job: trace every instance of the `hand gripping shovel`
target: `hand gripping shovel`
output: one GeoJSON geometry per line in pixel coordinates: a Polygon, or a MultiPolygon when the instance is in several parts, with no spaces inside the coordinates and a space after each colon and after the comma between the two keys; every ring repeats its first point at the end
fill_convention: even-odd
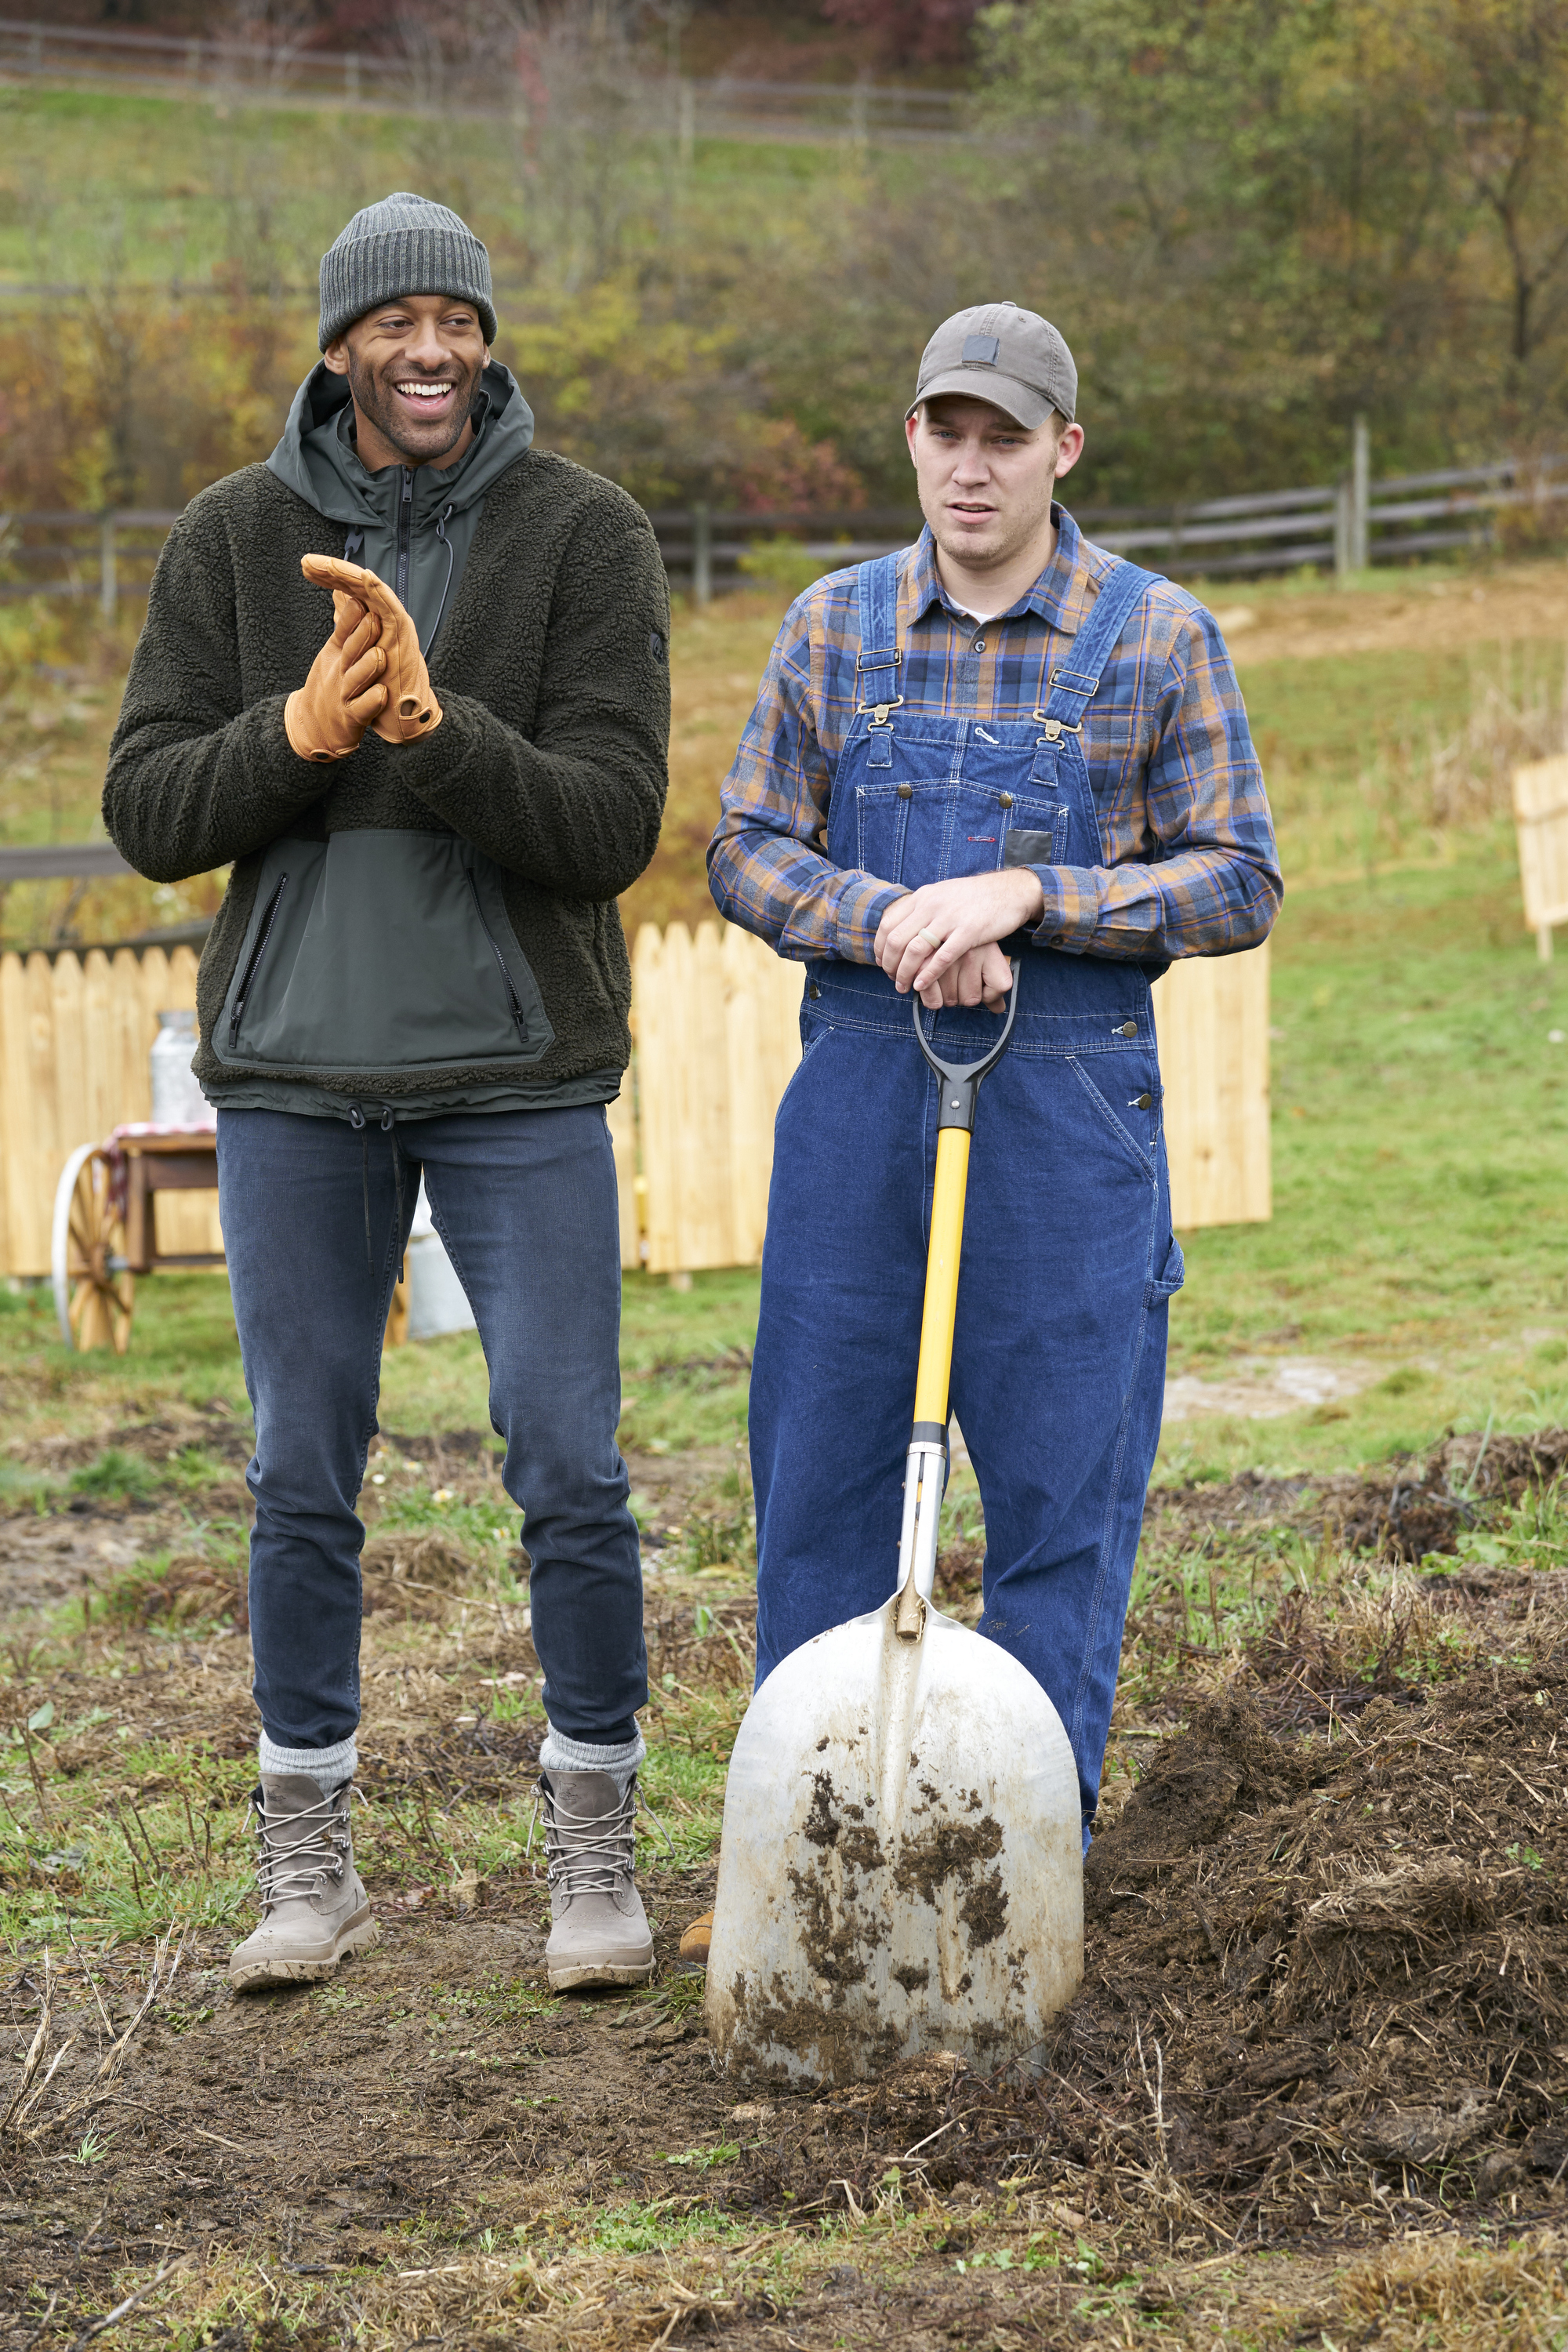
{"type": "Polygon", "coordinates": [[[915,1034],[942,1088],[912,1438],[908,1457],[897,1591],[885,1605],[813,1639],[781,1663],[752,1699],[730,1766],[705,2000],[710,2040],[726,2064],[778,2080],[839,2083],[866,2076],[901,2057],[941,2048],[988,2067],[1034,2043],[1078,1990],[1083,1970],[1080,1795],[1070,1743],[1045,1691],[1008,1653],[932,1607],[938,1524],[946,1475],[949,1386],[969,1153],[977,1087],[1005,1050],[1018,1002],[1017,965],[1009,1011],[997,1044],[979,1063],[953,1067],[933,1054],[914,1002],[915,1034]]]}

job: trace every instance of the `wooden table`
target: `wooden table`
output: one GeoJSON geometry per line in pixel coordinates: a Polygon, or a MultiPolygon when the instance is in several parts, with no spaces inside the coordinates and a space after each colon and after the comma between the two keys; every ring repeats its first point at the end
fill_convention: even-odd
{"type": "Polygon", "coordinates": [[[159,1191],[215,1190],[217,1184],[216,1127],[163,1127],[136,1123],[117,1129],[103,1143],[79,1146],[66,1162],[56,1193],[51,1256],[57,1317],[67,1346],[79,1350],[106,1346],[123,1355],[129,1346],[136,1280],[161,1266],[209,1267],[225,1264],[222,1252],[162,1254],[157,1248],[154,1199],[159,1191]]]}

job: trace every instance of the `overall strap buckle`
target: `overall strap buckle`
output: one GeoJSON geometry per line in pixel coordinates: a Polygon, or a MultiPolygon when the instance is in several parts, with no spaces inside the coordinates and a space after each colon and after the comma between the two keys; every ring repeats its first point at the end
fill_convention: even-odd
{"type": "Polygon", "coordinates": [[[888,724],[890,711],[903,706],[904,697],[898,692],[876,694],[868,690],[864,682],[868,673],[891,668],[895,688],[902,653],[894,646],[889,649],[858,654],[856,659],[857,683],[862,696],[856,704],[856,715],[872,714],[871,724],[880,727],[888,724]]]}
{"type": "Polygon", "coordinates": [[[900,558],[896,553],[866,562],[859,568],[857,593],[859,651],[856,654],[856,716],[868,719],[868,767],[879,771],[891,769],[893,748],[891,715],[905,700],[899,689],[902,656],[898,643],[897,596],[900,558]]]}
{"type": "Polygon", "coordinates": [[[1048,671],[1047,705],[1060,698],[1081,714],[1075,719],[1047,714],[1047,709],[1037,705],[1031,714],[1043,730],[1037,739],[1036,763],[1029,781],[1051,784],[1057,782],[1052,753],[1058,750],[1065,734],[1081,739],[1083,731],[1082,713],[1100,683],[1099,677],[1057,667],[1048,671]]]}
{"type": "Polygon", "coordinates": [[[1076,721],[1047,715],[1046,709],[1037,706],[1032,712],[1033,718],[1042,725],[1046,741],[1058,742],[1063,733],[1082,734],[1081,711],[1099,688],[1100,677],[1054,666],[1049,671],[1047,680],[1047,703],[1058,694],[1079,706],[1080,717],[1076,721]]]}
{"type": "Polygon", "coordinates": [[[1036,764],[1031,781],[1055,783],[1056,755],[1066,734],[1082,738],[1085,715],[1101,683],[1103,666],[1113,651],[1131,614],[1155,578],[1122,558],[1107,573],[1089,620],[1074,645],[1081,659],[1100,665],[1095,673],[1058,666],[1049,669],[1044,708],[1037,706],[1032,714],[1043,730],[1037,740],[1036,764]]]}

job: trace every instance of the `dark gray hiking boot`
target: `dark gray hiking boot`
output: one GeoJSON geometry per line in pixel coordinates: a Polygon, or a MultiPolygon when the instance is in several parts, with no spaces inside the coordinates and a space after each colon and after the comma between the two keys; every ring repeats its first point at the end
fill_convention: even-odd
{"type": "Polygon", "coordinates": [[[541,1775],[539,1791],[544,1816],[547,1864],[553,1922],[545,1954],[551,1989],[643,1984],[650,1980],[654,1970],[653,1943],[642,1903],[635,1886],[634,1822],[637,1780],[632,1776],[624,1797],[608,1771],[555,1769],[541,1775]]]}
{"type": "Polygon", "coordinates": [[[308,1774],[263,1774],[251,1801],[258,1843],[258,1878],[262,1914],[260,1925],[231,1955],[228,1976],[237,1990],[331,1977],[343,1954],[375,1943],[380,1932],[353,1861],[350,1782],[326,1794],[308,1774]]]}

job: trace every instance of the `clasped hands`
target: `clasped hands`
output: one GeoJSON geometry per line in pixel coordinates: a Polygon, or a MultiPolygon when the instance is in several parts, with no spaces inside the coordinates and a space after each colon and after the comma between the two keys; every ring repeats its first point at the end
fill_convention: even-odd
{"type": "Polygon", "coordinates": [[[1044,894],[1037,873],[1021,866],[926,885],[901,897],[883,916],[874,943],[875,960],[902,994],[913,988],[929,1010],[958,1005],[1000,1011],[1013,984],[1010,964],[998,943],[1015,932],[1037,923],[1044,915],[1044,894]]]}
{"type": "Polygon", "coordinates": [[[303,759],[324,763],[351,755],[371,730],[389,744],[404,745],[435,730],[442,719],[411,616],[394,592],[371,571],[342,559],[308,553],[300,561],[305,578],[332,590],[334,625],[302,687],[288,697],[283,716],[290,747],[303,759]]]}

